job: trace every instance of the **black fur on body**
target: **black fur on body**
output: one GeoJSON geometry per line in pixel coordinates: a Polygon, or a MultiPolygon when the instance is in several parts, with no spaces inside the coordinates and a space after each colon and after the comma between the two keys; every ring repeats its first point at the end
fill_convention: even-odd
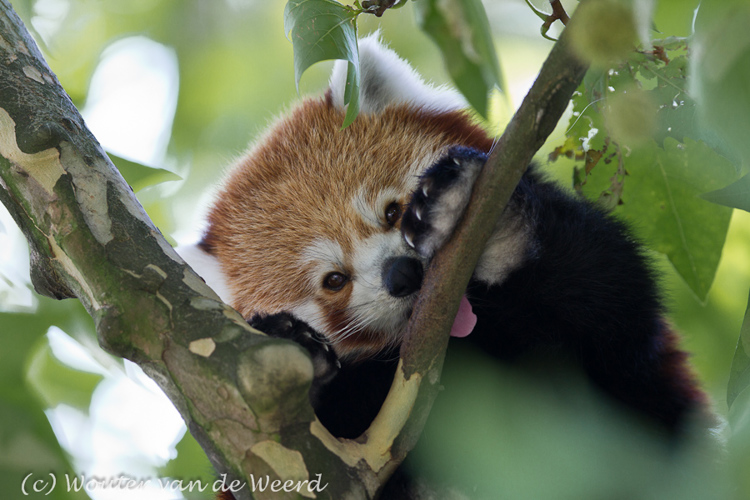
{"type": "MultiPolygon", "coordinates": [[[[345,113],[346,63],[335,65],[330,88],[323,99],[304,101],[279,122],[234,169],[209,215],[207,232],[188,260],[217,292],[259,329],[271,335],[293,340],[308,348],[316,371],[309,397],[320,420],[335,437],[357,438],[370,426],[391,386],[405,321],[421,286],[424,268],[452,234],[467,205],[474,183],[494,141],[462,111],[465,103],[451,91],[426,85],[403,60],[371,38],[360,41],[360,117],[344,131],[339,129],[345,113]]],[[[449,392],[461,374],[450,365],[456,347],[472,346],[501,365],[552,381],[566,373],[582,374],[606,401],[677,443],[695,414],[707,425],[714,423],[665,315],[656,280],[645,253],[622,223],[587,201],[547,181],[532,167],[523,177],[489,238],[466,292],[478,321],[469,337],[450,339],[442,383],[449,392]]],[[[389,499],[413,496],[399,473],[382,496],[389,499]]],[[[441,412],[439,396],[432,413],[441,412]]]]}
{"type": "MultiPolygon", "coordinates": [[[[470,336],[450,341],[473,346],[501,363],[513,366],[537,366],[539,362],[578,367],[603,394],[672,435],[680,434],[689,417],[703,408],[704,400],[685,364],[686,355],[677,349],[675,339],[663,318],[664,311],[649,260],[621,222],[597,209],[593,204],[568,193],[546,181],[533,168],[524,175],[509,204],[520,214],[532,237],[520,266],[510,271],[501,284],[493,285],[472,278],[466,294],[479,321],[470,336]]],[[[365,431],[378,411],[390,387],[397,361],[393,352],[385,351],[379,356],[356,363],[344,363],[334,368],[315,368],[326,376],[314,382],[312,402],[320,421],[337,437],[355,438],[365,431]]],[[[485,162],[486,154],[467,148],[453,148],[447,157],[426,171],[401,222],[403,232],[417,246],[431,229],[430,210],[460,177],[458,163],[485,162]],[[429,183],[430,198],[425,198],[422,187],[429,183]],[[418,206],[423,212],[420,219],[413,214],[418,206]]],[[[272,335],[300,338],[291,332],[310,327],[287,316],[289,328],[269,329],[269,319],[257,317],[249,322],[272,335]]],[[[309,334],[304,344],[318,361],[333,362],[330,350],[323,357],[315,353],[326,347],[309,334]]],[[[446,362],[450,363],[450,345],[446,362]]]]}

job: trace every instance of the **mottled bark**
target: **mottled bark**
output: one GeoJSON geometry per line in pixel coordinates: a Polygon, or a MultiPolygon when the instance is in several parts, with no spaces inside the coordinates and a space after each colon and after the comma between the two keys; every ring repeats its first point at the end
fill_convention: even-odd
{"type": "MultiPolygon", "coordinates": [[[[312,363],[300,346],[253,332],[239,314],[221,302],[212,290],[183,262],[150,221],[130,189],[88,129],[21,22],[6,0],[0,2],[0,198],[28,239],[32,254],[32,278],[38,293],[56,298],[78,297],[94,320],[100,344],[105,350],[139,364],[164,389],[218,470],[244,482],[250,473],[286,480],[314,479],[317,472],[328,485],[319,498],[343,498],[348,491],[360,491],[366,484],[373,493],[378,483],[375,472],[345,464],[357,462],[346,455],[340,459],[322,443],[333,439],[314,425],[314,416],[306,394],[312,378],[312,363]]],[[[237,498],[250,498],[247,487],[237,493],[237,498]]]]}

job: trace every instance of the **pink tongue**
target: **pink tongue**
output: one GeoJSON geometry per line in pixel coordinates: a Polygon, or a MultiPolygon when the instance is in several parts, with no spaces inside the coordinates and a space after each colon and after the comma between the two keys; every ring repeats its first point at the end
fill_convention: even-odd
{"type": "Polygon", "coordinates": [[[470,334],[476,324],[477,320],[476,315],[472,312],[472,308],[466,296],[464,295],[461,300],[458,312],[451,330],[451,337],[465,337],[470,334]]]}

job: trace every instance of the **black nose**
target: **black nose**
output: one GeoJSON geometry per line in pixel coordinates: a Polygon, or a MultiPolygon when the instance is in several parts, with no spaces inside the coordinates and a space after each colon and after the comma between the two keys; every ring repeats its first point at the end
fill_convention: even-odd
{"type": "Polygon", "coordinates": [[[413,257],[405,257],[391,258],[385,264],[383,274],[383,282],[389,294],[395,297],[405,297],[420,289],[423,277],[423,268],[421,262],[413,257]]]}

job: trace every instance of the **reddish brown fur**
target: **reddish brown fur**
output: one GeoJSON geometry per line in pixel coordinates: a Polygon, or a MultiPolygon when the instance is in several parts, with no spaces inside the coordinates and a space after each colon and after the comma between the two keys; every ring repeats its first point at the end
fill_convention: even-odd
{"type": "MultiPolygon", "coordinates": [[[[680,336],[671,326],[667,320],[663,320],[662,330],[660,339],[661,345],[659,350],[660,360],[657,379],[665,381],[667,387],[661,392],[655,395],[653,401],[644,401],[647,406],[653,408],[662,408],[665,395],[681,399],[686,402],[691,402],[696,410],[692,416],[699,425],[714,427],[719,424],[715,414],[711,411],[708,398],[702,389],[688,359],[689,355],[679,347],[680,341],[680,336]]],[[[676,425],[680,422],[681,415],[672,415],[664,414],[659,416],[664,420],[676,425]]],[[[624,394],[622,399],[631,404],[634,403],[624,394]]]]}
{"type": "MultiPolygon", "coordinates": [[[[374,196],[383,188],[392,187],[404,193],[409,170],[413,164],[454,144],[461,144],[488,151],[493,141],[462,112],[435,113],[400,105],[375,115],[360,115],[352,125],[340,131],[344,113],[332,106],[328,98],[306,100],[288,115],[280,120],[238,164],[225,183],[209,216],[209,228],[203,243],[219,260],[234,295],[233,306],[246,317],[258,312],[273,313],[285,310],[311,297],[326,311],[331,322],[341,326],[348,320],[343,313],[349,300],[347,290],[329,294],[316,283],[309,282],[308,269],[300,265],[300,251],[317,238],[337,240],[346,255],[350,255],[355,241],[378,230],[364,222],[352,207],[350,201],[359,191],[374,196]]],[[[367,335],[360,335],[361,342],[367,342],[367,335]]]]}

